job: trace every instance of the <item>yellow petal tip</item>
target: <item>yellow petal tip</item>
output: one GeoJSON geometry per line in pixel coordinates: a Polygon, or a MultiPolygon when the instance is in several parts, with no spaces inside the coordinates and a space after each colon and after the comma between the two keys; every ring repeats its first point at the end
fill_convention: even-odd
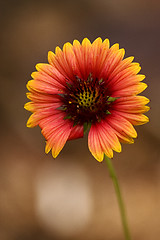
{"type": "Polygon", "coordinates": [[[84,38],[82,42],[82,46],[92,45],[91,44],[91,43],[89,39],[88,38],[84,38]]]}
{"type": "Polygon", "coordinates": [[[51,148],[52,147],[48,147],[50,146],[46,143],[45,152],[47,154],[50,152],[51,148]]]}
{"type": "Polygon", "coordinates": [[[32,128],[33,127],[31,122],[28,120],[26,124],[26,125],[28,128],[32,128]]]}
{"type": "Polygon", "coordinates": [[[30,111],[30,106],[29,108],[30,103],[29,105],[30,102],[28,102],[24,105],[24,109],[27,109],[25,110],[30,111]]]}

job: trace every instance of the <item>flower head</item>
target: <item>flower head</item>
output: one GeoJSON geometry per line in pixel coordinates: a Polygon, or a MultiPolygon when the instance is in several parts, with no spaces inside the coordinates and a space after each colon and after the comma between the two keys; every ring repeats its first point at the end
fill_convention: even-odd
{"type": "Polygon", "coordinates": [[[73,44],[68,43],[64,44],[63,50],[56,46],[55,54],[49,50],[48,57],[49,64],[36,64],[37,71],[32,73],[32,79],[27,84],[28,91],[27,96],[31,101],[25,104],[25,108],[33,113],[30,117],[27,123],[27,127],[34,127],[39,125],[46,140],[46,145],[45,152],[48,153],[51,149],[55,159],[65,144],[67,140],[83,137],[85,131],[89,126],[88,143],[89,149],[94,157],[99,161],[103,160],[105,154],[112,159],[114,151],[121,152],[121,146],[120,142],[133,143],[137,135],[133,125],[140,125],[148,122],[148,119],[143,113],[150,109],[146,104],[150,101],[144,96],[136,96],[148,86],[141,82],[146,76],[138,74],[141,68],[138,63],[133,62],[133,56],[123,59],[125,53],[124,49],[119,49],[119,45],[115,44],[110,47],[108,38],[102,42],[102,38],[97,38],[92,44],[86,37],[81,44],[76,39],[73,44]]]}

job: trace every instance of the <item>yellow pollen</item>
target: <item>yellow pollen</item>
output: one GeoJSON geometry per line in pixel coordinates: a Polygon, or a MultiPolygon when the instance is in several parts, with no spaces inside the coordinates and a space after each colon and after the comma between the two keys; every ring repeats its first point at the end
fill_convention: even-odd
{"type": "Polygon", "coordinates": [[[96,101],[96,99],[98,96],[98,91],[96,91],[93,93],[94,92],[85,91],[82,93],[80,93],[78,98],[77,99],[78,103],[81,107],[88,108],[92,109],[95,105],[96,101]]]}

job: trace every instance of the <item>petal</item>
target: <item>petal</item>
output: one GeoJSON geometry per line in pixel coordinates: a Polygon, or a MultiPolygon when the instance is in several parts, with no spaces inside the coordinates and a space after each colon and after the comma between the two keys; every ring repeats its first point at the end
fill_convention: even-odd
{"type": "Polygon", "coordinates": [[[134,143],[134,142],[133,138],[129,137],[128,135],[123,132],[119,132],[121,131],[114,129],[116,128],[112,128],[113,131],[115,135],[116,135],[120,142],[129,144],[134,143]]]}
{"type": "Polygon", "coordinates": [[[96,39],[92,44],[92,53],[93,57],[92,62],[92,69],[93,77],[95,78],[99,76],[99,72],[101,71],[101,67],[104,56],[107,52],[109,48],[104,51],[102,51],[102,40],[100,37],[96,39]]]}
{"type": "Polygon", "coordinates": [[[134,128],[131,123],[124,118],[120,115],[119,114],[119,113],[112,110],[110,115],[108,115],[107,119],[107,123],[114,129],[118,132],[131,138],[136,138],[137,136],[137,134],[134,128]]]}
{"type": "Polygon", "coordinates": [[[48,102],[44,102],[40,103],[41,102],[36,103],[32,102],[27,102],[24,106],[25,109],[32,112],[39,111],[41,111],[49,109],[53,110],[56,109],[61,106],[61,102],[57,102],[59,101],[55,102],[50,102],[52,103],[48,102]]]}
{"type": "Polygon", "coordinates": [[[46,76],[49,76],[56,80],[63,85],[65,84],[65,79],[63,75],[53,66],[49,64],[46,64],[40,63],[36,65],[36,67],[37,71],[46,76]]]}
{"type": "MultiPolygon", "coordinates": [[[[114,133],[118,138],[120,142],[124,143],[128,143],[129,144],[134,143],[134,141],[132,137],[128,136],[129,135],[122,131],[118,131],[120,130],[114,127],[112,127],[112,130],[114,133]]],[[[110,123],[109,125],[111,126],[110,123]]]]}
{"type": "Polygon", "coordinates": [[[100,140],[98,135],[97,132],[96,126],[92,124],[91,128],[88,135],[88,146],[90,151],[97,161],[102,162],[104,157],[104,155],[101,144],[100,145],[100,140]]]}
{"type": "MultiPolygon", "coordinates": [[[[48,60],[49,64],[50,64],[62,75],[63,75],[64,78],[66,78],[66,74],[67,75],[63,67],[64,62],[65,60],[64,61],[62,54],[63,56],[62,50],[58,47],[56,47],[55,52],[56,50],[56,54],[55,54],[51,51],[48,52],[48,60]]],[[[66,62],[65,63],[66,65],[66,62]]]]}
{"type": "Polygon", "coordinates": [[[110,79],[114,78],[118,73],[127,68],[132,65],[131,64],[131,63],[134,59],[134,57],[129,57],[127,58],[122,60],[115,68],[109,76],[109,79],[108,79],[110,82],[110,79]]]}
{"type": "Polygon", "coordinates": [[[76,59],[76,64],[79,70],[79,77],[83,79],[87,79],[89,75],[91,72],[92,55],[91,54],[91,45],[90,41],[86,38],[82,40],[82,45],[76,40],[74,40],[73,45],[73,49],[76,59]]]}
{"type": "Polygon", "coordinates": [[[82,50],[84,65],[85,66],[84,79],[88,78],[88,77],[92,70],[91,68],[92,62],[91,46],[91,42],[86,38],[84,38],[82,42],[82,50]]]}
{"type": "Polygon", "coordinates": [[[38,125],[39,123],[39,119],[40,118],[36,117],[36,113],[33,113],[29,118],[26,125],[28,128],[32,128],[38,125]]]}
{"type": "Polygon", "coordinates": [[[106,136],[103,131],[100,131],[98,135],[99,136],[99,140],[102,148],[102,150],[109,158],[113,158],[113,152],[111,147],[108,141],[107,140],[106,136]]]}
{"type": "Polygon", "coordinates": [[[103,68],[105,64],[106,57],[109,50],[109,40],[107,39],[106,38],[102,44],[102,39],[99,37],[92,43],[90,55],[91,55],[91,71],[94,79],[95,78],[100,78],[100,73],[101,73],[103,68]]]}
{"type": "Polygon", "coordinates": [[[58,47],[56,47],[55,52],[57,54],[54,54],[50,51],[48,54],[48,59],[49,63],[55,67],[65,78],[73,79],[74,77],[75,60],[75,56],[73,50],[73,46],[69,43],[65,43],[63,47],[63,51],[58,47]]]}
{"type": "Polygon", "coordinates": [[[125,87],[131,86],[132,85],[137,84],[143,80],[144,80],[145,76],[146,75],[137,74],[139,75],[135,75],[129,76],[125,78],[121,79],[121,81],[119,81],[115,82],[115,88],[113,89],[121,89],[125,87]]]}
{"type": "Polygon", "coordinates": [[[149,102],[149,99],[145,97],[141,96],[133,96],[131,97],[122,97],[116,100],[112,107],[114,110],[130,113],[142,113],[147,112],[150,108],[148,106],[144,106],[149,102]]]}
{"type": "Polygon", "coordinates": [[[64,78],[55,68],[52,73],[52,76],[42,71],[38,72],[33,72],[31,75],[33,79],[45,82],[50,84],[54,86],[53,87],[57,88],[58,89],[64,89],[65,83],[64,78]]]}
{"type": "Polygon", "coordinates": [[[56,57],[55,53],[54,53],[51,51],[49,51],[48,54],[48,61],[50,65],[54,66],[55,59],[56,57]]]}
{"type": "Polygon", "coordinates": [[[68,65],[65,58],[64,59],[64,54],[60,48],[58,47],[56,47],[55,52],[55,57],[54,62],[52,62],[54,66],[66,79],[70,74],[69,70],[71,69],[68,69],[68,65]]]}
{"type": "Polygon", "coordinates": [[[72,128],[71,132],[68,138],[68,140],[74,140],[72,139],[82,138],[84,134],[84,129],[83,125],[77,125],[73,127],[72,128]]]}
{"type": "Polygon", "coordinates": [[[127,119],[131,124],[136,125],[142,125],[148,122],[149,122],[149,118],[143,114],[137,114],[122,112],[118,112],[119,115],[127,119]]]}
{"type": "Polygon", "coordinates": [[[108,80],[108,86],[111,86],[116,87],[116,85],[118,82],[122,82],[123,84],[123,80],[129,77],[134,76],[141,70],[141,68],[139,64],[140,63],[131,63],[129,66],[118,73],[113,77],[111,78],[109,75],[108,80]]]}
{"type": "Polygon", "coordinates": [[[83,78],[84,73],[85,69],[83,60],[82,51],[82,47],[79,41],[78,40],[74,40],[73,43],[73,50],[75,55],[76,61],[77,66],[79,70],[78,76],[81,78],[83,78]]]}
{"type": "Polygon", "coordinates": [[[104,130],[101,126],[101,124],[97,124],[96,127],[96,131],[99,138],[99,140],[103,153],[104,153],[110,158],[114,157],[113,156],[113,153],[112,148],[110,144],[110,140],[108,138],[107,140],[106,132],[104,132],[104,130]]]}
{"type": "MultiPolygon", "coordinates": [[[[111,57],[111,56],[115,55],[115,52],[116,54],[119,50],[119,44],[117,43],[113,45],[108,49],[107,48],[107,53],[105,50],[105,54],[104,63],[105,65],[107,62],[111,57]]],[[[103,42],[103,46],[106,46],[106,44],[108,48],[109,44],[109,40],[107,39],[103,42]]],[[[104,65],[103,66],[104,69],[104,65]]]]}
{"type": "Polygon", "coordinates": [[[55,115],[58,120],[58,117],[59,113],[62,117],[63,115],[61,114],[65,114],[61,112],[55,108],[54,107],[56,106],[53,106],[49,108],[45,108],[43,111],[42,109],[38,110],[32,114],[29,118],[27,122],[27,127],[31,128],[37,126],[39,124],[40,126],[41,121],[48,118],[49,117],[53,116],[55,115]]]}
{"type": "MultiPolygon", "coordinates": [[[[103,135],[104,137],[103,136],[104,141],[108,142],[112,149],[117,152],[121,152],[121,146],[119,141],[114,131],[107,122],[108,121],[102,120],[100,124],[99,123],[99,128],[101,131],[101,135],[103,131],[103,135]]],[[[104,153],[108,156],[106,153],[106,152],[104,153]]]]}
{"type": "Polygon", "coordinates": [[[69,136],[72,128],[73,123],[70,121],[66,119],[65,121],[64,119],[65,113],[58,111],[51,115],[44,118],[39,121],[39,125],[42,130],[43,131],[41,131],[47,142],[46,145],[45,152],[48,153],[52,148],[52,154],[54,158],[57,157],[57,156],[61,150],[68,139],[69,136]]]}
{"type": "Polygon", "coordinates": [[[79,74],[78,73],[76,61],[75,55],[74,53],[72,44],[68,43],[64,44],[63,48],[64,56],[68,65],[68,67],[70,72],[68,76],[69,77],[71,78],[69,79],[74,79],[75,75],[79,74]]]}
{"type": "Polygon", "coordinates": [[[111,55],[114,51],[115,53],[118,49],[119,51],[119,45],[120,44],[116,43],[111,46],[109,51],[111,55]]]}
{"type": "Polygon", "coordinates": [[[113,92],[112,97],[122,97],[133,96],[138,94],[142,92],[148,87],[147,84],[143,83],[140,82],[140,83],[132,85],[128,87],[123,87],[125,88],[121,89],[115,91],[112,89],[113,92]]]}
{"type": "Polygon", "coordinates": [[[108,54],[105,61],[106,61],[106,62],[103,67],[103,71],[101,73],[100,78],[108,79],[108,78],[111,73],[115,68],[122,60],[124,56],[125,52],[124,49],[120,49],[116,51],[114,51],[110,56],[109,52],[108,54]]]}
{"type": "Polygon", "coordinates": [[[149,103],[150,101],[149,99],[143,96],[132,96],[130,97],[123,97],[119,98],[116,100],[116,104],[118,104],[127,105],[132,103],[133,104],[140,104],[145,105],[149,103]]]}
{"type": "Polygon", "coordinates": [[[54,87],[53,86],[53,85],[42,81],[36,80],[30,80],[30,82],[29,80],[27,84],[27,88],[30,92],[31,91],[33,90],[38,92],[41,93],[52,94],[56,94],[60,93],[58,89],[54,87]]]}
{"type": "MultiPolygon", "coordinates": [[[[41,129],[43,129],[48,126],[50,126],[53,124],[51,123],[56,121],[58,122],[62,122],[63,119],[64,121],[65,113],[63,112],[58,110],[54,110],[53,114],[51,115],[46,116],[48,117],[43,118],[39,121],[39,125],[41,129]]],[[[48,133],[49,135],[49,132],[48,133]]]]}
{"type": "Polygon", "coordinates": [[[38,92],[32,90],[31,92],[26,93],[28,99],[29,99],[34,102],[39,103],[40,101],[40,103],[44,102],[53,103],[59,101],[57,97],[57,95],[49,94],[38,93],[38,92]]]}
{"type": "Polygon", "coordinates": [[[71,131],[71,125],[68,121],[67,123],[63,120],[60,122],[56,122],[58,121],[53,122],[48,126],[43,129],[42,130],[43,135],[46,136],[49,131],[49,137],[47,137],[47,141],[45,151],[47,154],[52,148],[52,155],[55,159],[56,158],[64,146],[66,142],[67,141],[71,131]]]}
{"type": "MultiPolygon", "coordinates": [[[[104,69],[105,62],[110,50],[109,47],[110,46],[109,39],[105,39],[102,44],[101,47],[99,45],[98,49],[99,51],[97,53],[97,64],[96,68],[97,72],[97,76],[96,77],[100,79],[100,72],[101,74],[103,67],[104,69]]],[[[94,51],[94,41],[93,44],[93,56],[95,55],[94,51]]],[[[94,70],[95,72],[95,68],[93,68],[94,70]]],[[[95,47],[97,45],[95,44],[95,47]]],[[[96,44],[96,40],[95,41],[96,44]]]]}

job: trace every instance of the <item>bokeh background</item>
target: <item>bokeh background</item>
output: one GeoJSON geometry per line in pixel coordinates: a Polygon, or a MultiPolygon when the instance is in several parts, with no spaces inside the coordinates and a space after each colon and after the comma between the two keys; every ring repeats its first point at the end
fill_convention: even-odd
{"type": "Polygon", "coordinates": [[[146,75],[146,82],[149,86],[144,95],[151,99],[151,111],[147,114],[150,118],[150,123],[136,128],[138,132],[138,137],[133,145],[123,145],[123,150],[121,154],[115,154],[113,162],[117,171],[126,205],[129,223],[133,240],[160,240],[160,126],[159,122],[160,114],[160,81],[159,77],[160,63],[159,59],[160,51],[160,1],[154,0],[81,0],[77,1],[49,0],[41,1],[35,0],[0,0],[0,27],[1,31],[0,40],[0,104],[1,108],[0,129],[0,240],[94,240],[124,240],[117,203],[114,191],[105,162],[100,164],[90,154],[87,147],[87,138],[68,142],[58,158],[54,160],[51,155],[45,155],[44,150],[45,142],[38,127],[34,129],[26,129],[26,122],[30,114],[22,108],[27,100],[25,94],[27,90],[25,86],[30,77],[31,72],[35,70],[35,65],[40,62],[47,62],[47,54],[49,50],[53,51],[58,44],[61,48],[66,41],[72,42],[75,38],[81,41],[86,36],[92,41],[99,36],[103,39],[110,38],[111,45],[117,42],[126,49],[126,56],[135,56],[135,61],[140,62],[142,67],[141,73],[146,75]]]}

